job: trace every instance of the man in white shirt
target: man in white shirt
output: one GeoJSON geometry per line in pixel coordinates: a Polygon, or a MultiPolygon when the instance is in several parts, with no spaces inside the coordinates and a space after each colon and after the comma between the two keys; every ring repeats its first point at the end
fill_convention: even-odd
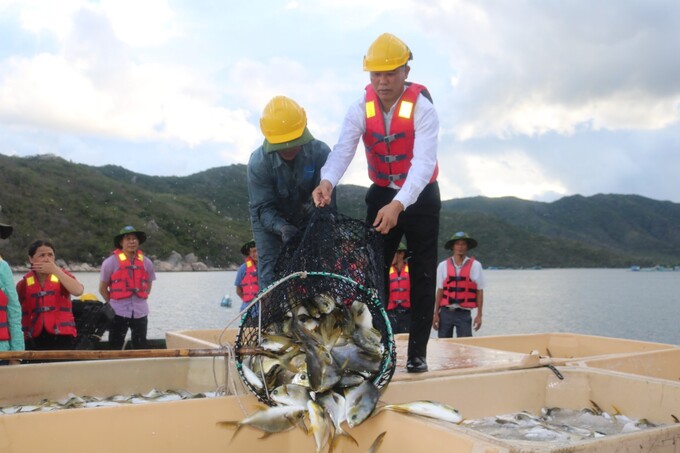
{"type": "Polygon", "coordinates": [[[444,248],[452,252],[452,256],[439,264],[437,269],[436,294],[436,307],[433,320],[433,328],[438,331],[439,338],[453,338],[454,330],[458,337],[472,337],[472,328],[476,331],[481,328],[484,299],[485,282],[482,264],[473,257],[468,257],[467,252],[477,246],[478,242],[464,232],[457,232],[446,243],[444,248]],[[472,314],[472,309],[476,309],[476,315],[473,323],[472,314]]]}
{"type": "Polygon", "coordinates": [[[312,194],[317,207],[330,203],[332,193],[354,156],[360,139],[365,143],[369,175],[373,183],[366,194],[367,220],[385,237],[385,282],[391,259],[404,235],[412,252],[410,264],[412,318],[409,337],[407,372],[427,372],[426,353],[433,313],[435,293],[435,274],[437,263],[437,247],[441,201],[437,182],[438,166],[436,157],[439,121],[428,91],[423,85],[405,82],[410,70],[408,62],[413,58],[409,48],[395,36],[385,33],[374,41],[364,58],[364,70],[370,72],[370,84],[366,86],[364,96],[350,108],[345,118],[339,139],[321,170],[321,182],[312,194]]]}

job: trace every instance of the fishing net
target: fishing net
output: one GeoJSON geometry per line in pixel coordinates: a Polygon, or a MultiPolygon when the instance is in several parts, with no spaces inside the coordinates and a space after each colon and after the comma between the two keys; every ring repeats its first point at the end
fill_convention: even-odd
{"type": "MultiPolygon", "coordinates": [[[[275,283],[261,291],[255,303],[243,317],[236,340],[236,364],[245,384],[264,403],[274,405],[270,392],[276,386],[290,382],[290,370],[284,370],[273,377],[267,374],[271,370],[252,366],[271,355],[262,354],[262,340],[268,335],[290,335],[290,322],[302,323],[298,315],[303,307],[311,309],[309,301],[320,295],[329,295],[335,304],[330,315],[307,316],[306,328],[311,331],[318,329],[316,325],[324,322],[324,316],[335,316],[341,325],[344,321],[354,322],[355,308],[364,306],[368,309],[370,322],[379,335],[379,355],[373,355],[375,363],[362,370],[353,369],[380,388],[389,382],[395,370],[396,350],[390,324],[384,308],[383,244],[381,235],[365,223],[341,214],[330,208],[314,210],[306,229],[285,244],[275,266],[275,283]],[[254,379],[248,379],[245,368],[256,368],[255,372],[263,386],[253,384],[254,379]]],[[[365,348],[363,341],[357,340],[358,346],[365,348]]]]}

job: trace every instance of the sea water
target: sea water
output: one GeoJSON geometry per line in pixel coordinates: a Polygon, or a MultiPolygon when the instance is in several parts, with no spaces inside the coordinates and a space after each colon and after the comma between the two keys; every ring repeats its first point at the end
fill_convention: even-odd
{"type": "MultiPolygon", "coordinates": [[[[563,332],[603,336],[680,345],[680,330],[676,328],[680,313],[680,272],[632,272],[626,269],[544,269],[540,270],[485,270],[487,285],[484,291],[483,324],[476,336],[563,332]]],[[[223,329],[231,322],[230,327],[237,327],[238,310],[241,304],[234,287],[235,271],[218,271],[214,272],[170,272],[158,273],[150,297],[149,338],[164,338],[166,331],[192,329],[223,329]],[[226,294],[233,302],[230,308],[221,306],[220,302],[226,294]]],[[[85,291],[98,295],[99,273],[74,273],[85,286],[85,291]]],[[[17,280],[22,276],[14,275],[17,280]]]]}

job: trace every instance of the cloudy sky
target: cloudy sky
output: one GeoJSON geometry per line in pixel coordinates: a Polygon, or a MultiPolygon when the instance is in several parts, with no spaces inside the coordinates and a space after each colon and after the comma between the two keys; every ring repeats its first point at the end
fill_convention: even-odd
{"type": "MultiPolygon", "coordinates": [[[[442,197],[511,196],[549,202],[566,195],[608,193],[633,194],[680,203],[680,2],[673,0],[487,0],[297,0],[236,2],[212,0],[0,0],[0,154],[20,156],[53,153],[71,161],[96,166],[114,164],[148,175],[187,175],[218,166],[247,162],[248,156],[262,141],[258,118],[266,102],[275,95],[289,95],[306,109],[312,134],[334,146],[347,107],[360,97],[369,76],[362,71],[362,58],[370,43],[382,32],[391,32],[406,42],[414,53],[410,80],[426,85],[432,93],[441,121],[439,156],[442,197]]],[[[368,184],[362,148],[341,183],[368,184]]]]}

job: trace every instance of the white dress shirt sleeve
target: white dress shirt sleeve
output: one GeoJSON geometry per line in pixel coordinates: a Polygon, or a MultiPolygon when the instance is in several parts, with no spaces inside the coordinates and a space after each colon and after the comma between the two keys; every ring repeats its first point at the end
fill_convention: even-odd
{"type": "Polygon", "coordinates": [[[320,172],[321,179],[328,180],[334,188],[337,185],[347,169],[355,155],[360,140],[365,131],[365,103],[363,97],[361,100],[353,104],[348,111],[344,119],[339,139],[337,143],[333,148],[320,172]]]}

